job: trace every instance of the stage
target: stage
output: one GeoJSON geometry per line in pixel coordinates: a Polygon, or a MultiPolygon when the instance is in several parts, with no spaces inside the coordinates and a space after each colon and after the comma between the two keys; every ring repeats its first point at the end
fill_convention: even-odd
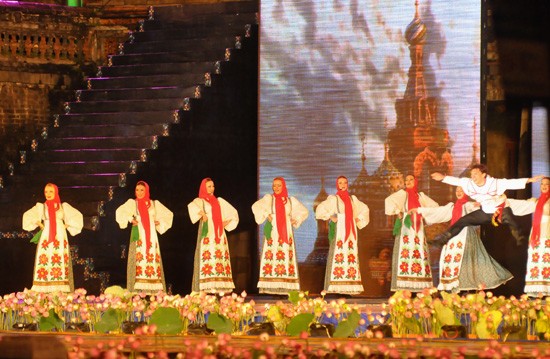
{"type": "Polygon", "coordinates": [[[449,340],[421,338],[351,338],[347,339],[313,338],[293,338],[285,336],[231,336],[148,335],[129,335],[123,334],[109,335],[87,334],[69,334],[18,332],[9,331],[0,334],[1,358],[57,358],[64,357],[77,358],[100,357],[111,358],[144,356],[157,358],[168,357],[202,358],[211,355],[228,358],[257,357],[264,355],[269,358],[284,357],[288,356],[316,358],[329,356],[360,357],[432,357],[436,358],[483,357],[493,358],[500,357],[534,358],[550,356],[549,342],[533,341],[511,341],[503,342],[495,340],[449,340]]]}
{"type": "MultiPolygon", "coordinates": [[[[405,291],[397,292],[387,300],[335,295],[309,296],[303,292],[292,292],[288,297],[280,296],[233,294],[224,296],[200,293],[183,296],[160,293],[150,296],[111,289],[99,296],[87,295],[82,289],[72,293],[41,294],[29,291],[5,295],[1,301],[0,358],[61,358],[188,357],[192,358],[215,357],[262,357],[270,358],[297,357],[311,358],[330,357],[443,357],[449,358],[478,357],[549,357],[548,334],[533,335],[535,328],[540,328],[534,319],[546,316],[550,305],[540,298],[493,297],[491,293],[482,291],[462,296],[429,290],[415,294],[405,291]],[[469,302],[479,305],[467,315],[464,332],[444,330],[445,321],[441,305],[457,313],[457,302],[462,302],[462,308],[467,308],[469,302]],[[507,333],[505,327],[516,313],[520,317],[532,310],[532,321],[525,322],[527,330],[507,333]],[[400,317],[403,303],[406,309],[400,317]]],[[[463,322],[465,312],[459,317],[463,322]]]]}

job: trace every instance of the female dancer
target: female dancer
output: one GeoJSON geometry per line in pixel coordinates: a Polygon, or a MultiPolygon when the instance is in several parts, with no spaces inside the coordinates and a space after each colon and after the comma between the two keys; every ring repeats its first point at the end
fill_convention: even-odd
{"type": "Polygon", "coordinates": [[[195,255],[194,270],[192,284],[192,291],[226,292],[231,291],[235,288],[232,275],[228,242],[225,230],[230,231],[236,228],[239,219],[237,210],[221,197],[214,197],[215,186],[211,178],[204,178],[201,183],[198,197],[188,204],[188,210],[191,222],[195,223],[200,220],[195,255]]]}
{"type": "Polygon", "coordinates": [[[252,210],[258,224],[266,222],[264,226],[264,240],[260,266],[260,278],[258,283],[259,293],[285,294],[292,290],[300,290],[299,276],[296,255],[295,239],[292,227],[298,228],[308,216],[308,209],[294,197],[289,197],[284,178],[278,177],[273,180],[273,194],[267,194],[252,205],[252,210]]]}
{"type": "Polygon", "coordinates": [[[433,283],[424,230],[424,225],[422,216],[416,213],[408,214],[410,210],[420,207],[436,207],[438,204],[423,193],[418,191],[418,183],[414,175],[406,175],[405,180],[405,188],[394,193],[385,199],[385,215],[397,215],[394,231],[395,241],[393,252],[391,291],[405,289],[416,291],[421,291],[425,288],[431,288],[433,283]]]}
{"type": "Polygon", "coordinates": [[[325,276],[325,291],[329,293],[338,293],[351,295],[363,292],[360,272],[357,241],[358,239],[357,232],[369,223],[369,208],[353,195],[349,196],[347,177],[339,176],[336,182],[337,191],[336,195],[329,195],[327,199],[319,204],[316,210],[316,219],[329,220],[329,251],[325,276]]]}
{"type": "Polygon", "coordinates": [[[31,231],[40,226],[41,229],[33,239],[32,242],[37,244],[37,248],[34,269],[32,290],[40,292],[74,292],[74,283],[67,232],[74,236],[80,233],[83,227],[83,217],[81,213],[67,203],[61,203],[58,192],[58,188],[55,184],[49,183],[45,185],[44,194],[46,199],[45,203],[38,203],[32,208],[24,213],[22,223],[23,230],[31,231]]]}
{"type": "Polygon", "coordinates": [[[173,213],[157,200],[150,200],[149,185],[143,181],[138,181],[135,190],[136,199],[130,199],[116,210],[116,220],[122,230],[128,227],[128,223],[132,223],[132,229],[128,254],[127,275],[127,290],[132,291],[138,291],[153,294],[166,289],[161,255],[157,233],[162,234],[172,227],[173,213]]]}
{"type": "Polygon", "coordinates": [[[524,292],[531,296],[538,296],[539,294],[550,295],[550,194],[550,177],[544,177],[541,181],[540,187],[541,193],[539,199],[521,200],[508,199],[511,209],[515,215],[524,215],[534,213],[529,241],[527,263],[524,292]]]}

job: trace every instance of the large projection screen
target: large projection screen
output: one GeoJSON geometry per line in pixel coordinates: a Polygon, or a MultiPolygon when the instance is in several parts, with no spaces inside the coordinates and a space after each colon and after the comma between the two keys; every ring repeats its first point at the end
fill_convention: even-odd
{"type": "MultiPolygon", "coordinates": [[[[440,1],[393,0],[389,1],[362,0],[306,1],[298,0],[261,0],[259,163],[259,194],[272,193],[271,185],[274,177],[285,177],[290,195],[298,198],[310,211],[308,220],[294,232],[303,290],[314,290],[323,280],[313,268],[323,266],[328,248],[323,222],[316,221],[313,211],[315,201],[334,193],[337,175],[348,177],[351,191],[370,207],[370,224],[359,232],[360,265],[366,296],[385,296],[389,293],[388,274],[391,270],[392,230],[394,218],[384,216],[384,198],[403,186],[403,177],[410,173],[416,174],[422,190],[442,205],[450,202],[454,190],[429,180],[429,172],[438,171],[460,176],[479,155],[480,81],[480,0],[440,1]]],[[[431,259],[437,273],[437,252],[431,259]]]]}

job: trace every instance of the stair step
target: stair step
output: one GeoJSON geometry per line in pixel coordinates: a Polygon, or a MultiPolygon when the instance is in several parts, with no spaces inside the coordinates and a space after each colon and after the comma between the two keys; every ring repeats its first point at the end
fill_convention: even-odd
{"type": "Polygon", "coordinates": [[[105,173],[83,174],[48,173],[44,173],[42,174],[38,173],[31,176],[16,175],[12,176],[12,183],[20,185],[28,185],[32,183],[44,183],[52,182],[59,186],[118,186],[119,177],[120,173],[105,173]]]}
{"type": "Polygon", "coordinates": [[[68,103],[71,113],[85,114],[86,113],[105,113],[128,112],[149,112],[158,109],[168,109],[172,110],[182,108],[183,104],[183,98],[170,98],[166,99],[147,99],[119,101],[94,101],[72,102],[68,103]]]}
{"type": "Polygon", "coordinates": [[[218,49],[218,50],[222,51],[226,48],[230,48],[235,47],[236,39],[234,35],[229,36],[225,33],[224,36],[218,38],[204,39],[184,39],[159,41],[137,42],[132,43],[126,42],[124,45],[124,54],[152,53],[167,52],[174,52],[185,51],[204,48],[218,49]]]}
{"type": "Polygon", "coordinates": [[[190,86],[199,83],[204,83],[204,73],[191,73],[166,75],[144,76],[112,77],[114,78],[103,77],[99,78],[89,78],[88,80],[92,89],[132,88],[136,88],[160,86],[190,86]]]}
{"type": "MultiPolygon", "coordinates": [[[[79,90],[79,97],[81,101],[100,101],[104,100],[109,101],[133,99],[135,100],[140,99],[175,98],[179,98],[192,97],[197,86],[180,87],[178,86],[168,86],[166,87],[154,87],[113,89],[89,90],[79,90]]],[[[105,69],[111,69],[106,67],[105,69]]]]}
{"type": "Polygon", "coordinates": [[[110,186],[102,186],[98,185],[86,186],[81,186],[71,185],[69,186],[59,186],[59,190],[60,196],[63,200],[71,203],[75,203],[99,201],[109,201],[109,191],[111,186],[117,189],[118,185],[110,186]]]}
{"type": "Polygon", "coordinates": [[[59,128],[52,128],[52,136],[65,137],[85,137],[87,133],[96,136],[105,136],[105,131],[102,132],[102,128],[98,128],[92,127],[90,130],[82,132],[75,132],[75,126],[79,128],[83,125],[112,126],[122,125],[135,127],[137,130],[142,126],[149,126],[143,127],[143,131],[136,132],[134,131],[125,132],[123,136],[132,136],[145,134],[154,127],[153,135],[163,130],[161,122],[170,123],[174,122],[174,108],[169,110],[134,112],[102,113],[88,113],[82,114],[74,113],[59,115],[59,128]],[[76,133],[75,136],[70,134],[76,133]]]}
{"type": "Polygon", "coordinates": [[[217,37],[232,34],[237,35],[245,33],[246,27],[248,25],[254,26],[256,22],[256,14],[246,14],[246,15],[227,23],[225,27],[215,26],[194,26],[190,23],[178,23],[177,26],[172,26],[169,28],[148,29],[141,32],[137,31],[133,33],[134,42],[160,41],[193,38],[217,37]]]}
{"type": "Polygon", "coordinates": [[[115,55],[111,56],[111,64],[115,66],[123,65],[144,64],[157,64],[183,62],[192,62],[209,61],[223,59],[224,55],[224,49],[206,49],[200,48],[198,49],[193,49],[185,51],[175,52],[162,52],[156,53],[134,54],[115,55]]]}
{"type": "MultiPolygon", "coordinates": [[[[2,190],[3,194],[9,194],[9,201],[0,201],[0,213],[5,214],[15,213],[17,214],[22,213],[39,202],[44,202],[44,186],[48,183],[56,183],[49,179],[40,178],[35,181],[31,181],[24,183],[17,181],[2,190]],[[10,205],[14,210],[9,209],[10,205]]],[[[110,189],[115,190],[119,186],[101,186],[97,185],[89,186],[76,185],[72,184],[67,186],[59,184],[58,187],[61,200],[71,203],[109,201],[109,193],[110,189]]]]}
{"type": "Polygon", "coordinates": [[[91,137],[92,133],[87,137],[52,138],[47,140],[41,148],[45,150],[50,149],[62,150],[63,149],[106,149],[129,148],[151,148],[156,138],[155,136],[135,136],[113,137],[91,137]]]}
{"type": "Polygon", "coordinates": [[[215,62],[208,61],[206,62],[196,62],[174,63],[151,64],[131,65],[104,67],[101,68],[101,77],[145,76],[148,75],[157,75],[178,74],[191,72],[204,74],[206,72],[213,72],[215,67],[215,62]]]}
{"type": "Polygon", "coordinates": [[[111,172],[112,173],[122,173],[127,172],[130,168],[131,161],[92,161],[86,162],[82,161],[78,162],[45,162],[31,161],[18,169],[19,174],[50,173],[61,173],[82,174],[105,173],[111,172]]]}
{"type": "Polygon", "coordinates": [[[253,11],[245,11],[241,13],[210,14],[192,15],[182,13],[180,17],[176,18],[172,15],[172,19],[168,21],[159,20],[158,18],[150,20],[145,20],[140,27],[143,32],[147,32],[153,30],[168,29],[193,28],[216,29],[226,29],[230,26],[239,26],[243,27],[247,24],[254,24],[258,22],[258,10],[253,11]]]}
{"type": "Polygon", "coordinates": [[[163,21],[163,23],[168,23],[181,20],[183,18],[199,18],[202,16],[207,16],[211,14],[215,16],[220,16],[220,14],[225,14],[248,13],[258,12],[258,3],[255,1],[224,1],[222,2],[201,3],[199,4],[188,3],[174,6],[164,7],[154,7],[154,18],[163,21]]]}
{"type": "Polygon", "coordinates": [[[32,154],[32,160],[41,161],[67,162],[82,161],[86,162],[90,161],[94,162],[101,161],[132,161],[139,160],[143,150],[139,148],[126,148],[124,149],[115,149],[97,150],[89,149],[67,150],[50,150],[38,151],[32,154]]]}
{"type": "MultiPolygon", "coordinates": [[[[155,135],[162,135],[164,128],[164,124],[159,123],[153,124],[135,125],[120,123],[115,124],[97,125],[91,125],[85,126],[77,125],[63,126],[55,129],[57,136],[64,137],[85,137],[91,133],[97,136],[108,137],[139,136],[144,134],[155,135]]],[[[121,116],[119,117],[113,116],[113,121],[124,120],[132,117],[125,113],[126,116],[121,116]]],[[[171,119],[167,118],[167,122],[171,119]]]]}

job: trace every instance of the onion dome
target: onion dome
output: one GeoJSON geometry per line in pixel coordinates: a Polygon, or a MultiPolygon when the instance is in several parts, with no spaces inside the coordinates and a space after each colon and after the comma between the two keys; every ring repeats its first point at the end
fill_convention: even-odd
{"type": "Polygon", "coordinates": [[[370,182],[369,176],[365,166],[366,157],[364,149],[365,146],[363,146],[363,150],[361,156],[362,163],[362,167],[357,177],[350,186],[349,191],[352,194],[356,195],[358,199],[362,201],[367,201],[368,193],[370,182]]]}
{"type": "Polygon", "coordinates": [[[405,33],[405,37],[407,42],[411,45],[421,45],[425,42],[426,38],[427,29],[425,24],[420,18],[418,8],[418,0],[415,3],[415,16],[411,23],[407,27],[405,33]]]}
{"type": "Polygon", "coordinates": [[[315,211],[318,205],[322,202],[327,199],[328,195],[327,191],[326,193],[324,182],[325,182],[324,176],[321,180],[321,187],[320,191],[316,197],[313,202],[313,211],[315,211]]]}
{"type": "Polygon", "coordinates": [[[384,146],[385,150],[385,154],[384,159],[372,176],[372,181],[377,184],[379,188],[383,189],[385,194],[390,194],[398,190],[402,187],[403,178],[403,174],[393,165],[389,158],[389,147],[386,142],[384,146]]]}

